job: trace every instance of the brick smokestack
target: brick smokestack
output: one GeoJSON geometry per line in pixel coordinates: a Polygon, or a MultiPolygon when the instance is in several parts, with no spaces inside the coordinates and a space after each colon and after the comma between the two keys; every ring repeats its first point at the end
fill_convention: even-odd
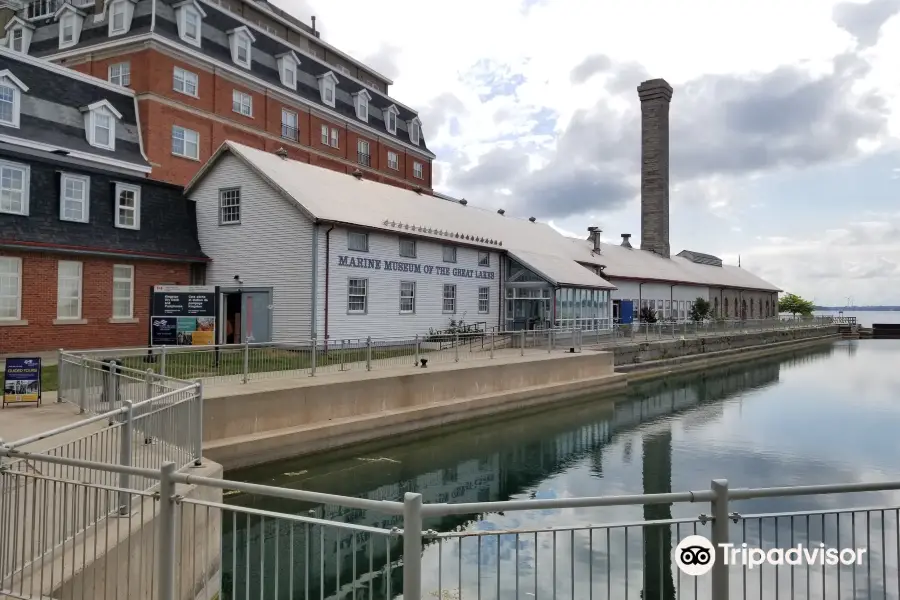
{"type": "Polygon", "coordinates": [[[641,105],[642,120],[641,157],[641,249],[651,251],[667,258],[670,257],[669,228],[669,106],[674,89],[663,79],[653,79],[641,83],[637,89],[641,105]]]}

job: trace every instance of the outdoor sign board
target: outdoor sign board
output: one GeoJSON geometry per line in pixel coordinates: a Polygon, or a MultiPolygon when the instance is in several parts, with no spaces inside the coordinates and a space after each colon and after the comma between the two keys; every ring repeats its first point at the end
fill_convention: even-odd
{"type": "Polygon", "coordinates": [[[41,401],[41,358],[7,358],[5,362],[2,405],[4,409],[7,404],[34,403],[39,406],[41,401]]]}
{"type": "Polygon", "coordinates": [[[151,297],[150,342],[151,346],[171,345],[215,345],[216,301],[216,286],[189,286],[159,285],[153,287],[151,297]]]}

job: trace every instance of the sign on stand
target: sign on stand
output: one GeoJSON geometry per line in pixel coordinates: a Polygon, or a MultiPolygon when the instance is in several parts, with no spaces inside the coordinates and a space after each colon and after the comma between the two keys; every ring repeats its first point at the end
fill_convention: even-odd
{"type": "Polygon", "coordinates": [[[41,384],[41,378],[42,366],[40,358],[7,358],[5,362],[2,405],[2,409],[8,405],[28,403],[34,403],[40,407],[42,393],[41,384]]]}
{"type": "Polygon", "coordinates": [[[216,286],[186,286],[158,285],[153,288],[151,296],[150,342],[151,346],[215,345],[216,335],[216,286]]]}

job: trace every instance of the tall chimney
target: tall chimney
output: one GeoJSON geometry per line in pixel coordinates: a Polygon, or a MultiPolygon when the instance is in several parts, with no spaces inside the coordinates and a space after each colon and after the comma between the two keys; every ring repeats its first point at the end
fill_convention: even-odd
{"type": "Polygon", "coordinates": [[[641,162],[641,249],[651,251],[667,258],[670,258],[669,227],[669,106],[674,89],[663,79],[654,79],[643,82],[637,89],[641,105],[642,121],[641,162]]]}

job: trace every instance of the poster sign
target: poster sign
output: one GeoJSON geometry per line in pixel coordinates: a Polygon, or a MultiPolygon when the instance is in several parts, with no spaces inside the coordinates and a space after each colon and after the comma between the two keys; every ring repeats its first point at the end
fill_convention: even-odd
{"type": "Polygon", "coordinates": [[[213,345],[215,341],[216,300],[214,286],[174,286],[162,285],[153,287],[151,302],[151,345],[213,345]]]}
{"type": "Polygon", "coordinates": [[[41,396],[41,358],[7,358],[5,363],[3,391],[3,409],[7,404],[34,403],[40,406],[41,396]]]}

